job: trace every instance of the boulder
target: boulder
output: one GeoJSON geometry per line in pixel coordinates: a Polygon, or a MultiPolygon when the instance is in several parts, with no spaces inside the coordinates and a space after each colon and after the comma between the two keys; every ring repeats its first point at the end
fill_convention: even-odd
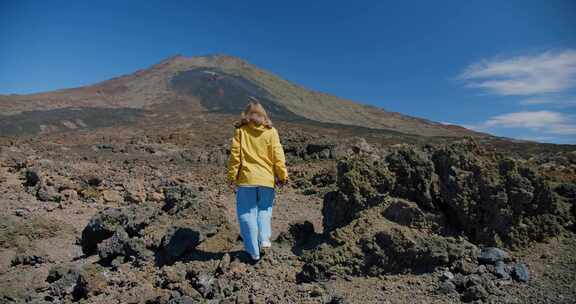
{"type": "Polygon", "coordinates": [[[108,285],[105,273],[103,272],[107,271],[100,266],[93,264],[88,264],[80,270],[77,283],[75,287],[75,296],[78,298],[87,298],[101,294],[105,292],[108,285]]]}
{"type": "Polygon", "coordinates": [[[289,224],[288,232],[281,232],[278,237],[278,241],[282,242],[286,242],[295,245],[300,245],[308,242],[315,233],[314,227],[312,223],[308,221],[296,221],[289,224]]]}
{"type": "Polygon", "coordinates": [[[187,185],[179,185],[177,186],[164,188],[165,203],[162,209],[170,214],[175,214],[184,210],[190,207],[198,205],[198,197],[195,190],[191,187],[187,185]]]}
{"type": "Polygon", "coordinates": [[[147,249],[143,241],[139,238],[130,238],[126,232],[122,229],[118,229],[111,237],[98,244],[97,248],[98,254],[102,262],[109,263],[117,257],[124,257],[124,260],[129,257],[133,257],[144,261],[149,260],[153,257],[154,253],[147,249]]]}
{"type": "Polygon", "coordinates": [[[131,181],[123,185],[127,195],[127,199],[132,202],[139,203],[146,201],[147,195],[144,185],[143,181],[138,180],[136,181],[131,181]]]}
{"type": "Polygon", "coordinates": [[[60,193],[63,200],[69,202],[73,202],[78,200],[79,198],[77,191],[72,189],[65,189],[60,192],[60,193]]]}
{"type": "Polygon", "coordinates": [[[49,283],[49,294],[56,298],[62,299],[68,296],[76,297],[75,294],[76,287],[80,273],[78,269],[72,266],[62,265],[58,265],[51,268],[45,281],[49,283]]]}
{"type": "Polygon", "coordinates": [[[38,189],[36,195],[38,200],[46,202],[60,202],[62,199],[61,195],[56,191],[54,187],[42,184],[38,189]]]}
{"type": "Polygon", "coordinates": [[[477,250],[475,246],[461,239],[449,238],[400,225],[385,218],[385,206],[377,206],[359,213],[356,219],[347,225],[331,232],[327,241],[314,249],[304,253],[303,259],[306,263],[299,277],[303,281],[314,281],[325,280],[336,274],[341,275],[362,275],[375,276],[393,273],[417,273],[428,272],[439,266],[450,266],[454,261],[475,256],[477,250]]]}
{"type": "Polygon", "coordinates": [[[94,175],[91,175],[83,177],[83,181],[86,185],[94,187],[98,187],[102,185],[104,182],[104,181],[101,177],[94,175]]]}
{"type": "Polygon", "coordinates": [[[486,299],[489,295],[488,291],[482,286],[480,285],[476,285],[470,287],[465,290],[462,296],[462,302],[482,301],[486,299]]]}
{"type": "Polygon", "coordinates": [[[151,224],[154,219],[159,215],[159,210],[153,205],[144,205],[132,206],[124,208],[112,208],[106,209],[93,216],[90,220],[87,226],[83,229],[81,243],[84,254],[91,254],[96,253],[97,245],[104,240],[110,238],[117,230],[122,229],[130,236],[136,236],[142,229],[151,224]]]}
{"type": "Polygon", "coordinates": [[[123,197],[118,191],[114,190],[105,190],[103,191],[102,192],[102,197],[106,203],[107,202],[118,203],[123,201],[124,200],[123,197]]]}
{"type": "Polygon", "coordinates": [[[445,281],[441,282],[438,288],[438,292],[442,294],[450,294],[457,293],[456,287],[454,283],[450,281],[445,281]]]}
{"type": "Polygon", "coordinates": [[[201,241],[201,234],[198,232],[186,227],[171,227],[162,240],[160,249],[157,254],[157,263],[161,265],[172,264],[186,252],[195,248],[201,241]]]}
{"type": "Polygon", "coordinates": [[[508,269],[508,268],[504,262],[502,261],[497,261],[495,264],[494,269],[494,273],[497,277],[501,279],[506,280],[510,279],[510,275],[508,269]]]}
{"type": "Polygon", "coordinates": [[[519,282],[526,283],[529,281],[530,277],[530,273],[526,264],[520,263],[516,263],[512,268],[512,276],[515,280],[519,282]]]}
{"type": "Polygon", "coordinates": [[[33,266],[46,263],[50,261],[48,257],[45,253],[39,252],[37,250],[31,251],[32,250],[27,250],[22,252],[17,252],[17,254],[12,258],[11,263],[12,266],[23,265],[28,265],[33,266]]]}
{"type": "Polygon", "coordinates": [[[336,171],[334,170],[326,170],[321,172],[314,175],[311,180],[312,185],[314,185],[320,187],[326,187],[326,186],[334,184],[336,181],[336,171]]]}
{"type": "Polygon", "coordinates": [[[24,174],[25,176],[25,186],[30,187],[35,187],[38,185],[42,184],[43,180],[38,170],[36,169],[31,168],[26,170],[24,174]]]}
{"type": "Polygon", "coordinates": [[[509,261],[510,259],[510,255],[505,251],[501,249],[493,247],[485,247],[487,248],[482,248],[478,257],[478,262],[482,264],[496,264],[497,262],[504,261],[509,261]]]}
{"type": "Polygon", "coordinates": [[[559,185],[554,189],[556,193],[567,198],[574,199],[576,199],[576,184],[574,183],[562,183],[559,185]]]}

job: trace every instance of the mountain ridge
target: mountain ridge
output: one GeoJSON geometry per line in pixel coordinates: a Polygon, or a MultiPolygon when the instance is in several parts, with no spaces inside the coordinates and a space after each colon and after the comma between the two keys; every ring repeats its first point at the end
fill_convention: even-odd
{"type": "Polygon", "coordinates": [[[204,101],[211,99],[231,105],[222,112],[236,115],[246,102],[247,87],[259,88],[262,93],[261,99],[266,95],[269,100],[268,106],[278,105],[286,113],[291,112],[292,116],[324,123],[331,123],[395,131],[426,136],[444,136],[453,137],[470,136],[485,137],[489,135],[452,125],[446,125],[421,118],[414,117],[341,98],[330,94],[307,89],[282,78],[273,73],[260,68],[238,57],[220,54],[189,57],[179,55],[171,56],[147,68],[82,87],[70,88],[24,95],[0,95],[0,109],[5,117],[32,111],[44,111],[68,108],[97,108],[136,109],[157,111],[175,102],[185,103],[190,111],[202,111],[210,108],[204,101]],[[176,90],[173,82],[175,78],[186,73],[193,74],[188,82],[181,83],[180,90],[176,90]],[[194,85],[199,88],[194,92],[183,93],[187,85],[194,85]],[[190,72],[203,70],[206,75],[190,72]],[[227,96],[229,92],[235,92],[234,98],[227,96]],[[220,83],[224,83],[227,88],[223,89],[220,83]],[[220,75],[214,79],[209,76],[220,75]],[[205,91],[209,87],[213,91],[205,91]]]}

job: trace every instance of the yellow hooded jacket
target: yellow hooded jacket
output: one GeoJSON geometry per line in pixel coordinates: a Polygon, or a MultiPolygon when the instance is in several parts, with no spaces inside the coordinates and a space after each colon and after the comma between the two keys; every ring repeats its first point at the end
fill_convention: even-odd
{"type": "Polygon", "coordinates": [[[274,187],[276,176],[280,182],[287,182],[287,172],[284,152],[280,142],[278,133],[275,128],[268,128],[263,125],[257,125],[251,122],[235,129],[228,166],[228,180],[238,185],[254,185],[274,187]]]}

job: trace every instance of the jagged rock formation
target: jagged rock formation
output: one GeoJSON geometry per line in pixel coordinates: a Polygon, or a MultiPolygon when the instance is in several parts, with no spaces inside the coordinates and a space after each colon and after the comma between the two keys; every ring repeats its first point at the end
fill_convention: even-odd
{"type": "Polygon", "coordinates": [[[398,197],[414,202],[422,209],[443,218],[454,232],[462,232],[474,243],[489,245],[523,246],[534,240],[541,240],[548,236],[556,235],[570,219],[564,211],[566,206],[556,197],[545,177],[529,166],[517,160],[482,150],[471,142],[466,141],[434,148],[419,149],[411,146],[406,146],[390,151],[379,160],[368,160],[360,158],[354,158],[342,161],[338,164],[338,190],[327,194],[323,211],[325,229],[330,231],[349,223],[359,211],[385,203],[388,196],[398,197]]]}
{"type": "Polygon", "coordinates": [[[161,209],[156,203],[149,203],[122,208],[115,208],[107,209],[93,216],[82,232],[81,246],[86,255],[97,253],[103,262],[109,263],[118,258],[125,260],[132,257],[144,261],[150,261],[153,257],[158,265],[173,264],[182,254],[195,248],[206,236],[213,235],[225,226],[226,220],[222,211],[212,208],[201,200],[190,186],[180,185],[165,188],[165,204],[161,209]]]}
{"type": "Polygon", "coordinates": [[[428,271],[439,266],[450,266],[460,260],[476,260],[476,245],[501,246],[516,248],[557,235],[575,220],[563,202],[556,197],[546,179],[534,169],[519,161],[483,150],[471,140],[437,147],[427,147],[422,149],[407,145],[392,149],[377,158],[354,157],[340,161],[338,165],[337,190],[325,194],[323,210],[323,224],[327,239],[325,243],[305,255],[306,265],[302,274],[303,280],[322,280],[334,275],[376,275],[387,273],[428,271]]]}

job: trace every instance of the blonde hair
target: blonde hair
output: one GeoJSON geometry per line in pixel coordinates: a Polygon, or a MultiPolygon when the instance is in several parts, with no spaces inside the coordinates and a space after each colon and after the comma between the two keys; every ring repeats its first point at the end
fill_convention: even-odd
{"type": "Polygon", "coordinates": [[[241,119],[234,124],[236,128],[238,128],[247,123],[251,122],[259,123],[263,125],[268,128],[272,128],[272,122],[269,117],[266,111],[260,102],[254,98],[251,98],[251,100],[246,106],[244,110],[241,114],[241,119]],[[252,115],[254,113],[260,115],[263,121],[256,121],[252,115]]]}

